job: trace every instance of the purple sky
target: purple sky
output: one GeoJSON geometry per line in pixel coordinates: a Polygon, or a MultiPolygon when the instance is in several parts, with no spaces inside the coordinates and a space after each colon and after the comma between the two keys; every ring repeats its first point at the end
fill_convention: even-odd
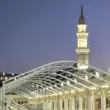
{"type": "Polygon", "coordinates": [[[105,0],[91,0],[92,1],[86,0],[0,0],[0,71],[13,72],[23,72],[32,69],[50,62],[61,60],[76,60],[76,54],[75,50],[77,41],[76,33],[77,29],[78,20],[80,13],[80,5],[83,4],[84,6],[84,13],[86,20],[87,25],[88,25],[87,29],[89,33],[89,45],[91,49],[89,56],[90,60],[90,64],[96,67],[103,69],[107,71],[108,67],[110,67],[110,11],[110,0],[105,1],[105,0]]]}

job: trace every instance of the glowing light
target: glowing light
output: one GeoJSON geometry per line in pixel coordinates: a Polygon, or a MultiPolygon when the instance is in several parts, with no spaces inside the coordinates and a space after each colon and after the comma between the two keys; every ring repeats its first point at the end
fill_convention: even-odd
{"type": "Polygon", "coordinates": [[[54,87],[51,86],[50,88],[52,89],[54,87]]]}
{"type": "Polygon", "coordinates": [[[56,87],[57,87],[56,83],[55,86],[56,87]]]}
{"type": "Polygon", "coordinates": [[[85,79],[88,80],[88,76],[86,74],[85,79]]]}
{"type": "Polygon", "coordinates": [[[0,79],[3,80],[2,76],[0,79]]]}
{"type": "Polygon", "coordinates": [[[4,77],[6,75],[4,71],[3,74],[4,77]]]}
{"type": "Polygon", "coordinates": [[[5,81],[6,80],[9,78],[5,77],[5,81]]]}
{"type": "Polygon", "coordinates": [[[108,88],[108,84],[104,84],[106,85],[102,85],[102,88],[108,88]]]}
{"type": "Polygon", "coordinates": [[[71,93],[74,93],[74,90],[71,90],[71,93]]]}
{"type": "Polygon", "coordinates": [[[63,82],[62,84],[61,82],[61,86],[64,86],[63,82]]]}
{"type": "Polygon", "coordinates": [[[14,73],[12,73],[12,76],[14,76],[14,73]]]}
{"type": "Polygon", "coordinates": [[[59,92],[59,95],[63,94],[61,93],[63,92],[59,92]]]}
{"type": "Polygon", "coordinates": [[[96,90],[96,87],[90,87],[90,90],[96,90]]]}
{"type": "Polygon", "coordinates": [[[70,81],[67,81],[67,84],[70,85],[70,81]]]}
{"type": "Polygon", "coordinates": [[[96,72],[96,76],[99,77],[99,72],[96,72]]]}
{"type": "Polygon", "coordinates": [[[77,79],[74,79],[74,82],[77,82],[77,79]]]}
{"type": "Polygon", "coordinates": [[[88,68],[88,65],[82,65],[77,67],[79,68],[77,69],[83,70],[88,68]]]}
{"type": "Polygon", "coordinates": [[[85,90],[81,89],[79,91],[81,92],[85,90]]]}
{"type": "Polygon", "coordinates": [[[65,94],[66,94],[70,93],[66,91],[65,94]]]}

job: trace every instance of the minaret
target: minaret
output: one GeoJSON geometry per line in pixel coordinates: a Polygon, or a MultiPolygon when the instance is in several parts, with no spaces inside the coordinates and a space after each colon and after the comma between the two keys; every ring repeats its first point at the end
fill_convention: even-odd
{"type": "Polygon", "coordinates": [[[83,11],[83,6],[81,6],[81,12],[79,20],[79,24],[77,25],[78,29],[78,32],[76,33],[77,37],[77,46],[76,50],[77,54],[77,63],[78,61],[77,67],[80,69],[87,69],[88,67],[89,62],[88,55],[88,54],[90,50],[88,47],[88,37],[89,33],[86,31],[87,25],[86,25],[84,16],[83,11]]]}

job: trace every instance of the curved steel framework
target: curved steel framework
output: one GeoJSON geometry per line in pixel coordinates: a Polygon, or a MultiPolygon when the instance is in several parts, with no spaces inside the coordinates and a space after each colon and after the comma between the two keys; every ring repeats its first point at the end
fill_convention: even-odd
{"type": "Polygon", "coordinates": [[[7,80],[3,82],[3,87],[2,89],[4,96],[9,93],[15,93],[19,95],[20,94],[28,98],[28,99],[35,98],[44,97],[54,95],[59,95],[63,93],[67,93],[81,91],[87,91],[92,89],[96,89],[107,88],[109,89],[110,85],[110,74],[94,67],[89,65],[89,68],[85,70],[81,70],[77,68],[77,62],[73,61],[56,61],[37,68],[30,71],[26,72],[14,77],[7,80]]]}
{"type": "Polygon", "coordinates": [[[41,97],[45,95],[49,95],[58,94],[62,92],[76,91],[82,91],[90,89],[92,89],[93,86],[97,89],[103,88],[103,84],[105,85],[106,83],[107,87],[109,87],[110,79],[110,74],[94,67],[89,65],[89,68],[86,70],[81,70],[77,69],[77,65],[76,67],[77,62],[73,61],[59,61],[51,63],[50,63],[40,67],[27,72],[23,73],[4,82],[5,94],[12,92],[11,93],[21,94],[27,97],[28,98],[39,97],[39,96],[41,97]]]}

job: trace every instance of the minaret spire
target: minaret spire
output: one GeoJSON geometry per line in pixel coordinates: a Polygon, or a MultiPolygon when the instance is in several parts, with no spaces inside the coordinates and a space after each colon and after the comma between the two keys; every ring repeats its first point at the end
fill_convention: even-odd
{"type": "Polygon", "coordinates": [[[77,63],[78,61],[77,65],[79,69],[87,69],[88,68],[89,60],[88,55],[90,50],[88,46],[88,36],[89,34],[86,29],[87,28],[87,24],[86,26],[83,10],[83,6],[81,4],[81,11],[79,19],[79,24],[77,25],[78,29],[78,32],[76,33],[77,37],[77,46],[76,50],[77,54],[77,63]]]}
{"type": "Polygon", "coordinates": [[[81,7],[81,16],[83,16],[83,5],[79,6],[81,7]]]}
{"type": "Polygon", "coordinates": [[[79,6],[81,7],[81,12],[79,20],[79,24],[85,24],[85,20],[83,10],[84,5],[83,7],[83,5],[79,6]]]}

